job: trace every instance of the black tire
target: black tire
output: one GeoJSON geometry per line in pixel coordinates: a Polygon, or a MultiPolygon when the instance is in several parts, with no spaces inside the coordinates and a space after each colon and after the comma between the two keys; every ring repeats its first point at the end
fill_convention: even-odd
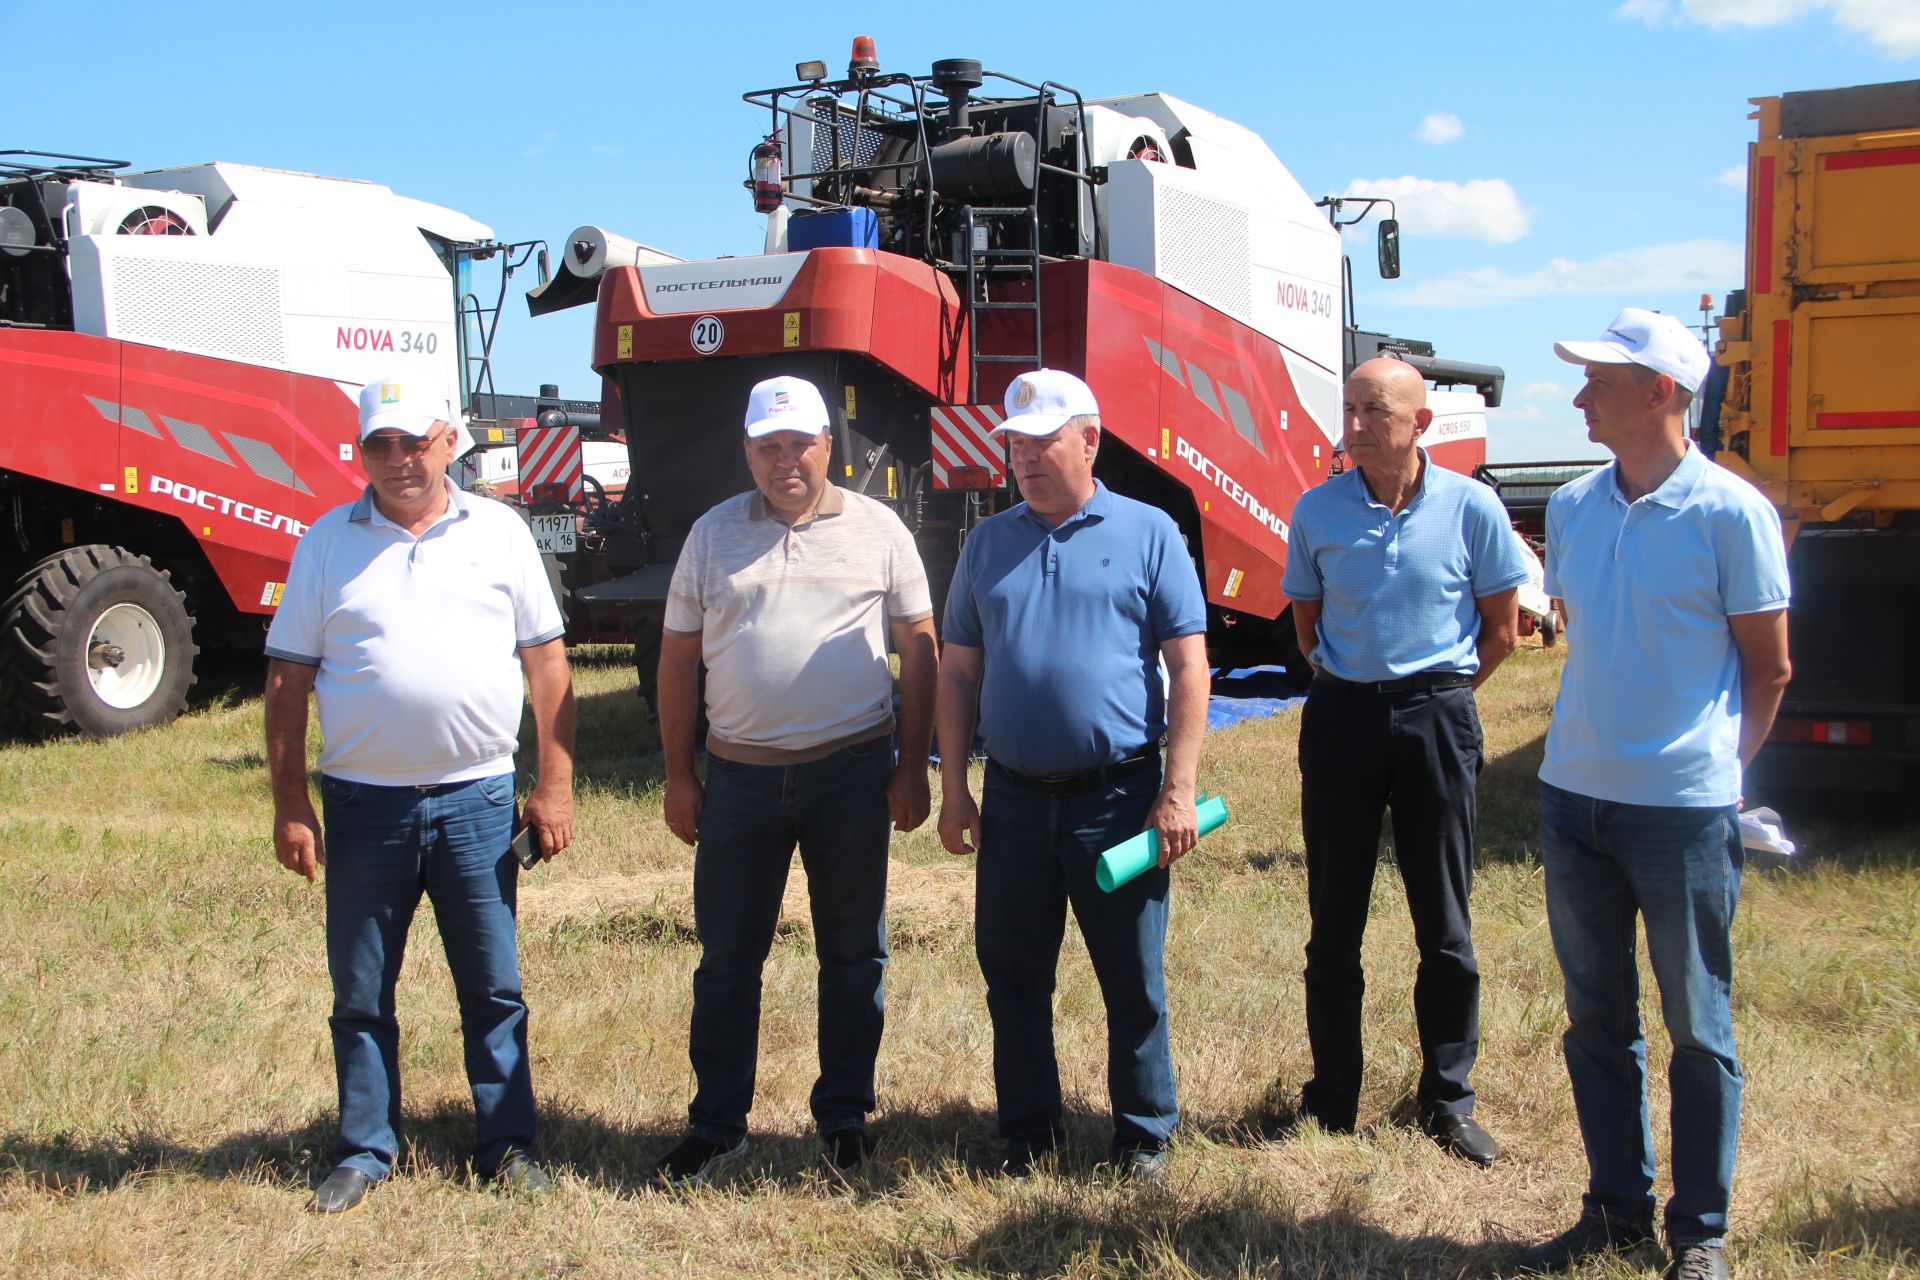
{"type": "Polygon", "coordinates": [[[1543,647],[1552,647],[1555,643],[1560,630],[1560,620],[1558,610],[1553,608],[1549,613],[1538,621],[1537,626],[1543,647]]]}
{"type": "MultiPolygon", "coordinates": [[[[155,568],[147,558],[116,547],[89,544],[46,557],[23,575],[0,610],[0,706],[14,731],[41,738],[74,731],[86,737],[101,737],[169,723],[183,711],[194,676],[193,618],[167,572],[155,568]],[[122,651],[133,664],[122,687],[94,680],[89,651],[94,642],[116,636],[137,642],[122,651]]],[[[100,667],[100,671],[120,672],[125,665],[100,667]]]]}

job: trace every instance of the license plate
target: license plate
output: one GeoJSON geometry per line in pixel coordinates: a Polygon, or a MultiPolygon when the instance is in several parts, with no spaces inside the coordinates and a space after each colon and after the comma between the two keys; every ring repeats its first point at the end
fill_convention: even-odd
{"type": "Polygon", "coordinates": [[[535,515],[531,517],[531,528],[538,550],[544,554],[558,554],[576,552],[577,517],[571,514],[559,515],[535,515]]]}

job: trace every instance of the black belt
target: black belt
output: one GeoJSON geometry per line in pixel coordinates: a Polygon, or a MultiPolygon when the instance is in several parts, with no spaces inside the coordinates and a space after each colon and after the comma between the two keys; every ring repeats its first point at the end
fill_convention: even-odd
{"type": "Polygon", "coordinates": [[[1335,686],[1378,693],[1390,693],[1414,691],[1434,691],[1472,686],[1473,677],[1469,674],[1451,671],[1428,670],[1386,681],[1350,681],[1317,669],[1313,678],[1316,683],[1323,682],[1335,686]]]}
{"type": "Polygon", "coordinates": [[[1083,772],[1039,776],[1020,773],[989,757],[989,763],[1020,785],[1055,796],[1076,795],[1094,791],[1159,761],[1159,750],[1157,745],[1118,761],[1083,772]]]}

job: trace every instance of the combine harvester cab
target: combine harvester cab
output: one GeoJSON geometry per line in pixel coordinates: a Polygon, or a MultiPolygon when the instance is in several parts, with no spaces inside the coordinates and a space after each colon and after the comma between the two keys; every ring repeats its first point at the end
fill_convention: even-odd
{"type": "Polygon", "coordinates": [[[295,541],[321,512],[359,493],[365,481],[357,460],[356,395],[367,379],[396,371],[432,380],[461,406],[464,334],[455,297],[467,293],[468,263],[493,251],[489,228],[452,211],[398,196],[384,186],[224,163],[128,173],[120,162],[16,152],[0,155],[0,508],[6,514],[0,568],[11,588],[0,615],[0,713],[15,732],[104,734],[166,722],[183,709],[200,643],[257,647],[282,591],[295,541]]]}
{"type": "MultiPolygon", "coordinates": [[[[632,537],[607,544],[613,580],[581,593],[633,616],[635,633],[656,642],[666,589],[687,529],[708,507],[750,486],[739,421],[751,384],[779,373],[802,376],[821,386],[833,415],[833,480],[894,505],[919,542],[939,609],[968,529],[1017,501],[993,427],[1012,378],[1042,364],[1079,373],[1100,398],[1105,436],[1097,473],[1113,489],[1167,510],[1180,526],[1207,589],[1213,661],[1228,666],[1297,660],[1281,584],[1290,511],[1301,493],[1327,477],[1340,430],[1344,303],[1340,234],[1260,138],[1245,128],[1161,93],[1087,102],[1073,89],[990,73],[971,60],[942,60],[925,76],[883,73],[863,37],[845,80],[827,81],[824,64],[801,64],[800,83],[745,95],[767,113],[768,133],[751,152],[747,185],[768,226],[764,255],[607,269],[599,281],[593,363],[624,415],[634,478],[625,497],[632,537]]],[[[1464,393],[1436,441],[1435,459],[1467,473],[1485,457],[1484,400],[1464,393]]],[[[645,641],[636,654],[643,694],[651,696],[654,653],[645,641]]]]}

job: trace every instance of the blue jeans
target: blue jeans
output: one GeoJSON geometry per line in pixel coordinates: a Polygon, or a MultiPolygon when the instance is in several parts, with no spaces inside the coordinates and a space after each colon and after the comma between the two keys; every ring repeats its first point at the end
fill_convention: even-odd
{"type": "Polygon", "coordinates": [[[806,764],[782,766],[740,764],[709,754],[694,873],[694,912],[702,955],[694,976],[689,1054],[698,1087],[689,1108],[690,1133],[729,1146],[745,1134],[755,1086],[762,968],[773,939],[795,844],[807,873],[818,973],[818,1071],[810,1106],[821,1133],[862,1128],[875,1103],[875,1063],[883,1027],[882,977],[887,961],[885,906],[890,819],[885,790],[894,765],[891,740],[883,736],[806,764]]]}
{"type": "Polygon", "coordinates": [[[475,1164],[488,1173],[513,1149],[529,1150],[535,1137],[535,1110],[526,1045],[527,1017],[518,970],[515,923],[518,864],[508,852],[515,810],[513,774],[430,788],[379,786],[322,778],[326,855],[326,941],[335,1001],[330,1021],[340,1102],[340,1132],[333,1159],[377,1179],[392,1170],[402,1119],[395,990],[411,921],[424,889],[433,906],[461,1011],[466,1068],[475,1108],[475,1164]]]}
{"type": "Polygon", "coordinates": [[[1647,946],[1673,1051],[1669,1072],[1674,1193],[1664,1216],[1669,1239],[1676,1246],[1719,1243],[1724,1237],[1738,1136],[1743,1077],[1735,1049],[1730,1004],[1733,963],[1730,933],[1745,859],[1734,808],[1650,807],[1598,800],[1542,784],[1542,823],[1548,917],[1565,984],[1569,1024],[1563,1046],[1590,1170],[1585,1206],[1621,1220],[1651,1222],[1655,1164],[1646,1094],[1646,1058],[1635,956],[1635,915],[1645,918],[1647,946]]]}
{"type": "Polygon", "coordinates": [[[1108,1077],[1115,1154],[1163,1147],[1178,1121],[1163,964],[1170,876],[1155,868],[1110,894],[1099,890],[1093,876],[1099,853],[1141,831],[1162,779],[1158,766],[1144,767],[1101,789],[1074,796],[1056,796],[1021,784],[989,760],[985,773],[976,883],[976,946],[994,1032],[994,1070],[1000,1135],[1012,1146],[1038,1152],[1052,1148],[1061,1135],[1063,1109],[1054,1040],[1052,999],[1069,903],[1081,929],[1107,1013],[1108,1077]]]}

